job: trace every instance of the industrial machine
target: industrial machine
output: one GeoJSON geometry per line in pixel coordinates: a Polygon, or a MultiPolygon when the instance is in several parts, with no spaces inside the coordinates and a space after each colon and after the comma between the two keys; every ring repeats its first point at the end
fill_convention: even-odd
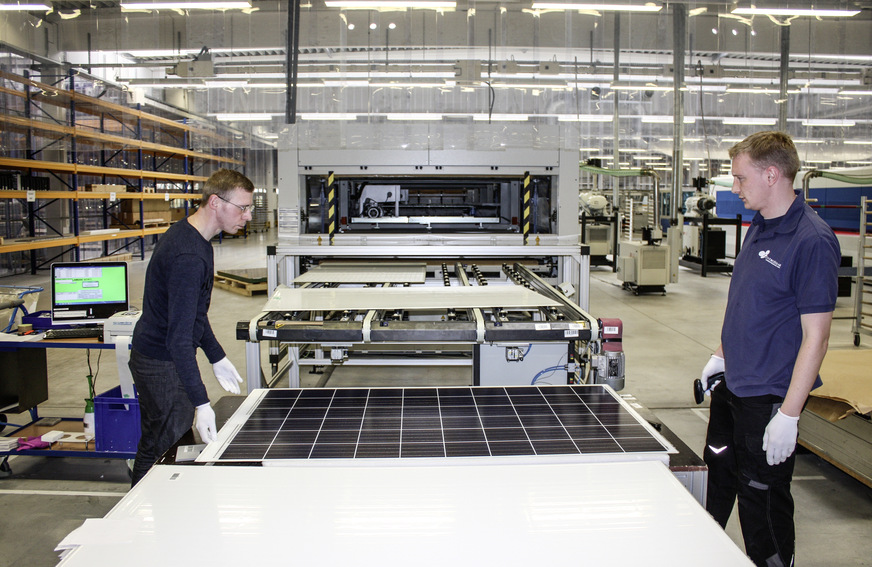
{"type": "Polygon", "coordinates": [[[607,265],[612,266],[613,270],[617,270],[617,264],[614,260],[617,247],[619,215],[615,212],[610,212],[611,208],[608,198],[603,195],[590,192],[580,192],[579,197],[579,220],[581,224],[581,234],[582,242],[590,247],[590,265],[607,265]]]}
{"type": "MultiPolygon", "coordinates": [[[[659,179],[655,171],[648,169],[637,170],[639,176],[650,176],[653,180],[649,202],[649,206],[653,208],[653,213],[641,228],[641,240],[634,240],[632,226],[628,232],[628,238],[619,242],[618,277],[623,283],[623,287],[637,295],[641,293],[658,292],[665,294],[667,284],[677,280],[677,269],[673,269],[673,265],[670,245],[663,242],[663,234],[660,222],[660,202],[659,179]]],[[[630,215],[631,219],[634,211],[631,207],[630,215]]]]}
{"type": "Polygon", "coordinates": [[[425,262],[428,277],[438,277],[441,263],[475,262],[484,275],[500,277],[502,263],[520,262],[552,284],[568,282],[574,290],[573,300],[587,308],[589,256],[579,237],[578,210],[578,152],[559,150],[506,149],[498,151],[407,150],[392,152],[344,149],[325,151],[293,148],[279,158],[278,245],[268,251],[268,286],[271,291],[279,284],[287,284],[325,259],[356,260],[360,257],[425,262]]]}
{"type": "Polygon", "coordinates": [[[237,338],[246,341],[246,360],[249,390],[261,387],[261,374],[270,385],[288,373],[291,386],[298,387],[300,367],[324,368],[323,384],[339,366],[448,366],[472,368],[472,385],[513,385],[585,383],[606,384],[619,391],[624,386],[624,354],[621,347],[621,324],[615,320],[598,321],[567,297],[568,286],[554,287],[520,262],[499,267],[506,280],[488,280],[477,264],[441,265],[441,281],[428,282],[425,276],[426,263],[369,263],[325,262],[297,278],[294,287],[279,285],[259,316],[237,325],[237,338]],[[260,366],[260,343],[266,341],[280,345],[270,357],[271,371],[264,374],[260,366]]]}
{"type": "MultiPolygon", "coordinates": [[[[523,177],[494,175],[483,178],[369,175],[333,176],[332,189],[335,193],[336,213],[335,233],[391,232],[419,233],[424,232],[521,233],[521,216],[523,177]]],[[[302,232],[313,234],[329,232],[328,195],[331,191],[330,176],[306,175],[307,209],[307,223],[302,232]]],[[[532,176],[527,180],[531,186],[531,231],[535,233],[553,233],[550,176],[532,176]]]]}
{"type": "Polygon", "coordinates": [[[713,197],[700,192],[696,192],[685,200],[684,212],[685,225],[683,235],[682,259],[700,263],[704,261],[702,257],[706,255],[706,263],[716,265],[726,257],[726,234],[724,230],[718,227],[702,227],[703,219],[713,217],[716,202],[713,197]]]}
{"type": "Polygon", "coordinates": [[[665,287],[670,281],[670,252],[669,247],[651,239],[644,241],[621,241],[620,246],[620,256],[618,270],[619,277],[623,282],[623,287],[631,291],[636,295],[649,292],[660,292],[665,294],[665,287]]]}
{"type": "MultiPolygon", "coordinates": [[[[716,198],[699,190],[686,197],[684,206],[685,210],[682,237],[682,254],[680,260],[680,265],[699,271],[704,278],[708,272],[732,272],[732,264],[724,261],[727,257],[727,232],[722,226],[732,226],[736,227],[735,240],[735,252],[733,258],[738,254],[741,242],[741,219],[720,219],[715,215],[716,198]]],[[[705,187],[706,179],[694,180],[695,187],[705,187]]]]}

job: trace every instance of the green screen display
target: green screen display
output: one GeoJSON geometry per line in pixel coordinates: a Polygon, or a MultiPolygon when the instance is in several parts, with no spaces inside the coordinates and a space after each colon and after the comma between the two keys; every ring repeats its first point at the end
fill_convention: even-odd
{"type": "Polygon", "coordinates": [[[92,264],[82,266],[62,267],[55,270],[54,287],[54,297],[56,305],[78,305],[85,304],[126,302],[127,296],[126,267],[117,265],[100,266],[92,264]]]}

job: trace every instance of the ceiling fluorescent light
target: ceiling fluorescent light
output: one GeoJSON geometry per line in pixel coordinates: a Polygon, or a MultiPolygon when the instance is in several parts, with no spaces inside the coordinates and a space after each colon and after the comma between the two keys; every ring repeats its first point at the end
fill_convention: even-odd
{"type": "Polygon", "coordinates": [[[558,121],[563,122],[612,122],[612,116],[598,115],[558,115],[558,121]]]}
{"type": "Polygon", "coordinates": [[[358,115],[355,113],[300,113],[299,117],[304,120],[325,120],[348,121],[356,120],[358,115]]]}
{"type": "Polygon", "coordinates": [[[850,10],[816,9],[812,8],[806,9],[776,8],[766,8],[752,6],[748,7],[737,7],[731,11],[732,14],[741,15],[785,16],[787,17],[796,16],[827,17],[851,17],[860,13],[860,10],[850,10]]]}
{"type": "MultiPolygon", "coordinates": [[[[545,83],[535,84],[537,83],[492,83],[491,85],[494,89],[503,88],[533,89],[554,90],[564,90],[568,88],[565,84],[545,83]]],[[[482,85],[486,86],[487,82],[483,82],[482,85]]]]}
{"type": "Polygon", "coordinates": [[[0,11],[43,11],[48,12],[52,10],[52,7],[44,4],[30,3],[25,3],[5,4],[0,4],[0,11]]]}
{"type": "Polygon", "coordinates": [[[142,88],[167,89],[202,89],[206,86],[201,82],[177,82],[161,81],[149,82],[145,80],[142,82],[136,81],[130,81],[129,84],[131,87],[142,88]]]}
{"type": "Polygon", "coordinates": [[[868,96],[872,95],[872,89],[858,90],[843,89],[842,88],[839,92],[840,95],[861,96],[868,96]]]}
{"type": "Polygon", "coordinates": [[[389,82],[375,82],[369,83],[369,86],[376,88],[402,88],[411,87],[434,88],[452,87],[456,84],[454,81],[434,82],[416,82],[412,81],[408,82],[398,81],[393,81],[389,82]]]}
{"type": "Polygon", "coordinates": [[[411,8],[434,9],[452,9],[456,7],[456,1],[428,0],[414,0],[410,1],[394,0],[326,0],[325,5],[329,8],[354,9],[370,9],[389,8],[400,9],[411,8]]]}
{"type": "Polygon", "coordinates": [[[124,10],[144,10],[148,11],[165,10],[194,10],[198,9],[207,10],[246,9],[251,8],[251,4],[248,0],[238,1],[202,1],[190,0],[192,1],[142,2],[121,2],[121,8],[124,10]]]}
{"type": "Polygon", "coordinates": [[[655,91],[667,92],[675,90],[673,86],[646,84],[613,83],[610,88],[617,90],[627,90],[650,91],[655,91]]]}
{"type": "Polygon", "coordinates": [[[433,121],[442,120],[443,116],[441,113],[397,113],[393,114],[388,114],[386,119],[394,121],[404,120],[427,121],[433,121]]]}
{"type": "MultiPolygon", "coordinates": [[[[641,117],[641,123],[658,124],[672,124],[674,121],[674,116],[669,116],[646,115],[641,117]]],[[[686,116],[683,119],[683,123],[687,124],[691,124],[695,123],[695,118],[686,116]]]]}
{"type": "Polygon", "coordinates": [[[682,91],[691,92],[715,92],[719,93],[726,92],[727,88],[727,85],[708,84],[702,85],[688,85],[681,88],[682,91]]]}
{"type": "MultiPolygon", "coordinates": [[[[725,92],[728,94],[773,94],[777,95],[781,93],[779,89],[753,88],[737,88],[729,87],[725,92]]],[[[787,90],[787,94],[798,94],[801,92],[797,89],[787,90]]]]}
{"type": "MultiPolygon", "coordinates": [[[[127,49],[120,52],[124,55],[135,58],[171,57],[175,59],[190,56],[197,56],[202,48],[184,48],[182,49],[127,49]]],[[[226,54],[231,55],[234,53],[234,48],[217,47],[208,49],[213,56],[226,54]]],[[[273,51],[284,52],[285,46],[268,46],[251,47],[259,51],[273,51]]],[[[100,53],[115,53],[115,50],[95,50],[100,53]]]]}
{"type": "Polygon", "coordinates": [[[529,117],[527,114],[492,114],[490,115],[481,113],[483,114],[473,114],[473,121],[527,121],[529,117]]]}
{"type": "Polygon", "coordinates": [[[857,145],[872,145],[872,141],[856,140],[846,140],[845,139],[844,144],[857,145]]]}
{"type": "Polygon", "coordinates": [[[663,6],[652,3],[638,4],[607,4],[585,3],[567,3],[545,2],[534,2],[531,9],[538,10],[571,10],[594,11],[616,11],[639,12],[659,12],[663,6]]]}
{"type": "Polygon", "coordinates": [[[248,86],[248,80],[223,80],[219,79],[217,80],[207,80],[203,82],[207,88],[240,88],[248,86]]]}
{"type": "Polygon", "coordinates": [[[753,125],[770,126],[775,125],[777,119],[773,118],[743,117],[729,117],[722,119],[722,123],[726,125],[753,125]]]}
{"type": "Polygon", "coordinates": [[[214,116],[219,121],[226,121],[230,122],[241,121],[268,121],[272,119],[273,115],[272,113],[218,113],[209,116],[214,116]]]}
{"type": "Polygon", "coordinates": [[[804,126],[825,126],[848,127],[855,126],[856,122],[852,120],[840,119],[805,119],[800,123],[804,126]]]}
{"type": "Polygon", "coordinates": [[[365,79],[360,80],[324,80],[323,82],[324,86],[333,87],[365,87],[370,85],[369,81],[365,79]]]}

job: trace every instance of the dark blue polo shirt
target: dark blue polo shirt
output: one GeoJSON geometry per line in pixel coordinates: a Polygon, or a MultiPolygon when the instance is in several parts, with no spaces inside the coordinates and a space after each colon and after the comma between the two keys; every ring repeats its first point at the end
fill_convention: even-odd
{"type": "MultiPolygon", "coordinates": [[[[743,242],[743,247],[735,262],[721,337],[725,361],[727,386],[736,396],[745,397],[772,394],[785,397],[802,339],[800,315],[829,312],[834,311],[837,295],[837,275],[840,262],[840,247],[832,229],[798,196],[784,216],[766,220],[757,212],[743,242]]],[[[819,376],[814,387],[822,385],[819,376]]]]}

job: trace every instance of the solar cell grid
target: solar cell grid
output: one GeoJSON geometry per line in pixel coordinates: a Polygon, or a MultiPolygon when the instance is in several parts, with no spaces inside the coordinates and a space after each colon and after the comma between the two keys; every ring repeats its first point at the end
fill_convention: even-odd
{"type": "Polygon", "coordinates": [[[217,461],[257,461],[275,459],[454,457],[557,455],[639,452],[663,452],[668,449],[607,390],[595,386],[526,386],[520,387],[375,388],[268,390],[218,457],[217,461]]]}

